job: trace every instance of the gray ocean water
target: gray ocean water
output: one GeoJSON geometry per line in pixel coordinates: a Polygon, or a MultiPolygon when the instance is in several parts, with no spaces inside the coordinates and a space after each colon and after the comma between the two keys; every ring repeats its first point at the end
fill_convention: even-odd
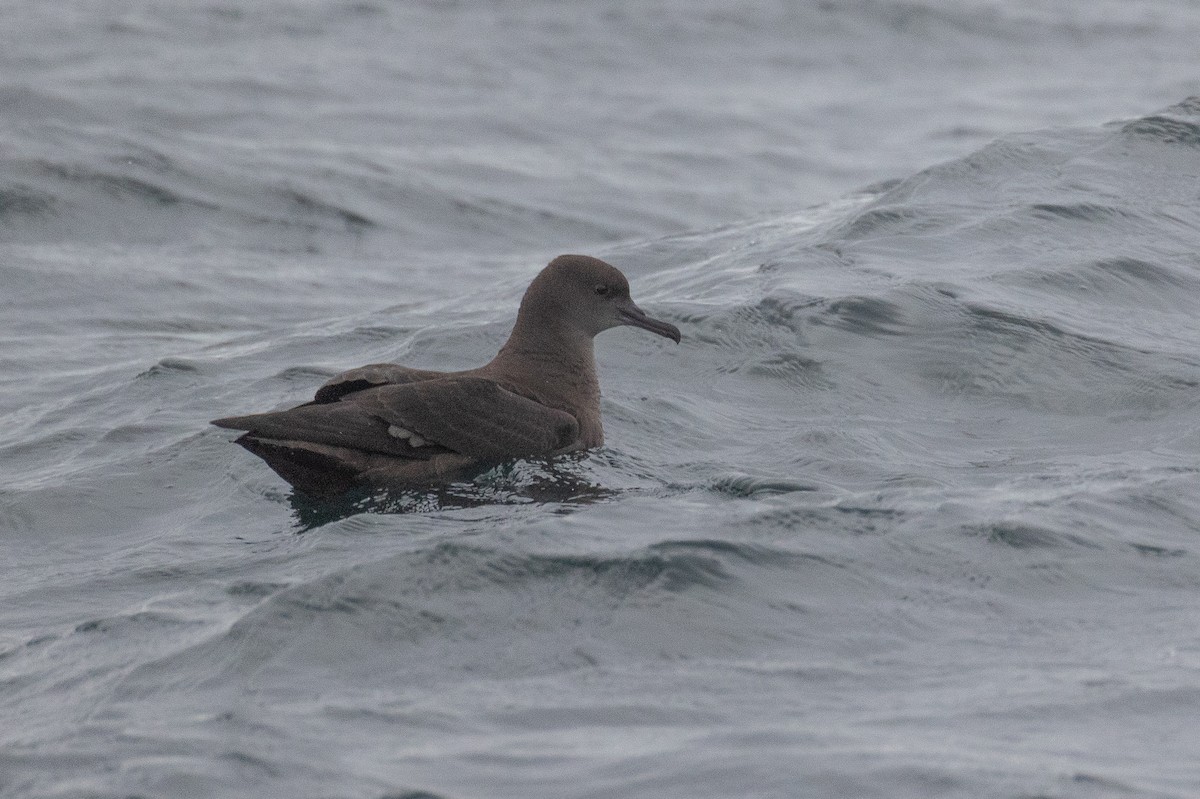
{"type": "Polygon", "coordinates": [[[366,799],[833,797],[1179,798],[1200,796],[1200,9],[1195,2],[606,0],[598,3],[71,0],[0,6],[0,797],[350,797],[366,799]],[[304,401],[334,371],[374,361],[466,369],[495,354],[531,275],[561,251],[597,254],[626,271],[640,305],[683,329],[682,346],[624,328],[597,339],[608,446],[575,458],[509,464],[464,485],[321,504],[306,501],[207,420],[304,401]]]}

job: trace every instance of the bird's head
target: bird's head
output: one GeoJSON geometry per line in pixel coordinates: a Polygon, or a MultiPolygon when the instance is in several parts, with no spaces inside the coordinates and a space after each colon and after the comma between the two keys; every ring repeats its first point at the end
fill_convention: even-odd
{"type": "Polygon", "coordinates": [[[553,260],[531,283],[521,303],[520,315],[532,319],[549,320],[590,337],[613,327],[625,325],[642,328],[680,343],[681,333],[673,324],[650,317],[633,302],[627,279],[618,269],[599,259],[582,255],[561,255],[553,260]]]}

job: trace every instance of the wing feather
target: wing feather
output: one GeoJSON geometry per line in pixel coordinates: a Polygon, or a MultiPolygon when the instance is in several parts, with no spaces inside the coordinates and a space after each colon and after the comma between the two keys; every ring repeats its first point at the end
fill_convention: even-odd
{"type": "Polygon", "coordinates": [[[566,447],[578,436],[578,422],[571,414],[541,404],[506,390],[493,381],[478,377],[449,377],[399,386],[384,386],[362,394],[357,402],[387,422],[414,431],[427,440],[453,451],[483,459],[502,459],[547,454],[566,447]]]}
{"type": "Polygon", "coordinates": [[[399,385],[445,377],[446,373],[437,371],[416,369],[392,363],[371,364],[346,371],[332,377],[317,390],[313,402],[320,404],[335,402],[350,394],[369,388],[385,385],[399,385]]]}
{"type": "Polygon", "coordinates": [[[336,401],[311,403],[282,411],[216,420],[214,425],[247,431],[256,437],[300,441],[422,460],[450,451],[481,460],[498,460],[548,454],[566,448],[578,436],[578,422],[570,413],[545,406],[507,390],[490,380],[478,377],[444,377],[395,385],[391,384],[355,391],[336,401]],[[428,443],[418,448],[388,432],[393,425],[415,432],[428,443]]]}

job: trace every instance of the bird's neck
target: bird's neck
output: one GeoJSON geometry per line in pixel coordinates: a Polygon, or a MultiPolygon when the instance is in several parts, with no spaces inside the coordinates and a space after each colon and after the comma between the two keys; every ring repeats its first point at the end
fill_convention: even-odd
{"type": "Polygon", "coordinates": [[[599,399],[592,338],[568,327],[543,324],[532,325],[520,316],[509,338],[489,366],[517,377],[539,393],[549,395],[564,393],[599,399]]]}
{"type": "Polygon", "coordinates": [[[519,316],[510,337],[493,360],[484,369],[506,382],[510,382],[513,390],[545,405],[563,410],[575,416],[580,424],[580,433],[585,446],[596,446],[603,442],[599,404],[600,393],[595,364],[592,337],[562,325],[534,324],[519,316]]]}

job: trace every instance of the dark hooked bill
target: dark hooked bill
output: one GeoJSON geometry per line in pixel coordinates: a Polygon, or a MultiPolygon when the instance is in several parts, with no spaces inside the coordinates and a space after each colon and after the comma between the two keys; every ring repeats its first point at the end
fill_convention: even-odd
{"type": "Polygon", "coordinates": [[[669,323],[651,317],[631,302],[618,310],[625,324],[638,327],[671,339],[678,344],[681,340],[681,333],[677,327],[669,323]]]}

